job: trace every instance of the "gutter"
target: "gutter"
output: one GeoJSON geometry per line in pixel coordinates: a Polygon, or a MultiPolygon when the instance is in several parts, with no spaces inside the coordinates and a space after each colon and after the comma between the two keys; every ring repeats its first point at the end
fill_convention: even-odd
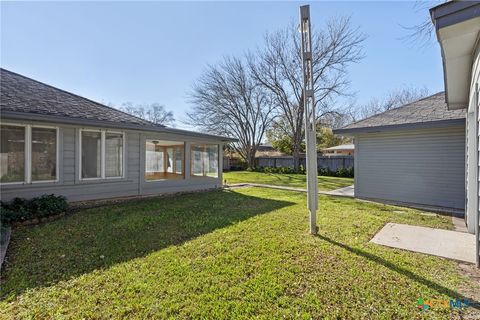
{"type": "Polygon", "coordinates": [[[478,17],[480,14],[480,1],[448,1],[444,3],[429,9],[430,15],[433,23],[437,31],[442,28],[446,27],[471,19],[478,17]]]}
{"type": "Polygon", "coordinates": [[[453,119],[437,121],[422,122],[392,125],[388,125],[369,127],[350,128],[346,128],[334,129],[332,133],[341,135],[344,134],[348,135],[352,135],[360,133],[373,133],[385,131],[389,131],[410,129],[431,128],[449,127],[450,126],[465,125],[465,118],[461,118],[459,119],[453,119]]]}

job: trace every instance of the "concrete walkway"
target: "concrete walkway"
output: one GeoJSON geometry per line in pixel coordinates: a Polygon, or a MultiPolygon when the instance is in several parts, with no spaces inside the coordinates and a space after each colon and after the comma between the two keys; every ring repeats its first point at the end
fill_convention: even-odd
{"type": "MultiPolygon", "coordinates": [[[[233,189],[247,187],[258,187],[275,189],[291,191],[302,192],[307,192],[307,189],[291,187],[283,186],[270,185],[266,184],[248,183],[240,183],[236,184],[230,184],[225,187],[233,189]]],[[[318,194],[328,195],[335,196],[353,198],[354,196],[354,185],[342,188],[330,191],[319,191],[318,194]]]]}
{"type": "Polygon", "coordinates": [[[390,247],[428,254],[470,263],[475,263],[475,236],[469,233],[431,228],[392,223],[387,223],[370,241],[370,242],[390,247]]]}

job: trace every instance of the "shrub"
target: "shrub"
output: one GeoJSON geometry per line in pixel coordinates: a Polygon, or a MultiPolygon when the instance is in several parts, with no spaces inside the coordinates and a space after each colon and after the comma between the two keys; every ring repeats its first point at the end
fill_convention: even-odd
{"type": "Polygon", "coordinates": [[[349,167],[351,168],[338,168],[336,171],[332,171],[327,168],[321,168],[318,170],[318,174],[322,176],[326,176],[343,177],[353,178],[354,176],[354,171],[353,167],[349,167]]]}
{"type": "Polygon", "coordinates": [[[299,173],[304,174],[306,174],[306,168],[302,165],[300,165],[299,168],[299,173]]]}
{"type": "Polygon", "coordinates": [[[61,196],[56,196],[52,194],[50,195],[43,195],[37,198],[33,198],[30,202],[30,209],[32,213],[35,217],[44,217],[54,215],[66,211],[68,207],[68,204],[65,197],[61,196]]]}
{"type": "MultiPolygon", "coordinates": [[[[253,171],[256,172],[267,173],[290,174],[297,173],[306,174],[306,169],[301,164],[298,173],[291,167],[263,167],[251,168],[247,169],[248,173],[253,171]]],[[[336,171],[332,171],[327,168],[318,168],[318,175],[322,176],[345,177],[354,178],[354,173],[353,168],[340,168],[336,171]]]]}
{"type": "Polygon", "coordinates": [[[10,224],[14,222],[21,222],[32,219],[38,218],[42,218],[58,214],[64,212],[68,209],[68,203],[65,197],[52,195],[44,195],[28,200],[21,198],[14,198],[10,203],[1,202],[0,211],[1,220],[2,224],[10,224]]]}
{"type": "Polygon", "coordinates": [[[271,173],[288,174],[295,173],[295,171],[293,168],[287,167],[261,167],[256,169],[257,172],[271,173]]]}

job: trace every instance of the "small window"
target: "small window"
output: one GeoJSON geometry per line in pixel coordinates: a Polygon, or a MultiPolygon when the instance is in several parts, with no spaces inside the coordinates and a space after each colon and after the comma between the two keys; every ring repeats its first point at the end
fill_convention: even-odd
{"type": "Polygon", "coordinates": [[[89,130],[81,130],[81,179],[93,179],[116,178],[122,178],[124,175],[124,134],[120,132],[112,132],[89,130]]]}
{"type": "Polygon", "coordinates": [[[4,183],[15,182],[25,182],[25,127],[18,126],[2,125],[1,128],[0,161],[0,182],[4,183]]]}
{"type": "Polygon", "coordinates": [[[31,150],[31,162],[32,160],[31,177],[32,181],[49,181],[56,180],[57,172],[56,174],[57,166],[57,130],[54,128],[50,128],[32,127],[31,150]]]}
{"type": "Polygon", "coordinates": [[[184,159],[184,143],[175,141],[166,141],[147,139],[145,149],[145,180],[150,181],[174,179],[183,179],[184,177],[183,165],[184,159]]]}
{"type": "Polygon", "coordinates": [[[191,152],[191,172],[193,177],[218,177],[218,151],[219,145],[213,145],[209,144],[207,145],[192,145],[191,152]]]}

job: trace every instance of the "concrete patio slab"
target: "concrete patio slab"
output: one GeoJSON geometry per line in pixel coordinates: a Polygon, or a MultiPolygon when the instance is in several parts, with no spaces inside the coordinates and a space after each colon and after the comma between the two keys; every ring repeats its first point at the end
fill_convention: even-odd
{"type": "Polygon", "coordinates": [[[390,247],[428,254],[442,257],[471,263],[475,263],[475,236],[472,234],[461,232],[408,225],[392,223],[387,223],[370,241],[370,242],[390,247]]]}
{"type": "Polygon", "coordinates": [[[332,191],[326,192],[326,194],[339,196],[352,197],[353,199],[354,195],[354,185],[353,185],[338,189],[332,191]]]}

